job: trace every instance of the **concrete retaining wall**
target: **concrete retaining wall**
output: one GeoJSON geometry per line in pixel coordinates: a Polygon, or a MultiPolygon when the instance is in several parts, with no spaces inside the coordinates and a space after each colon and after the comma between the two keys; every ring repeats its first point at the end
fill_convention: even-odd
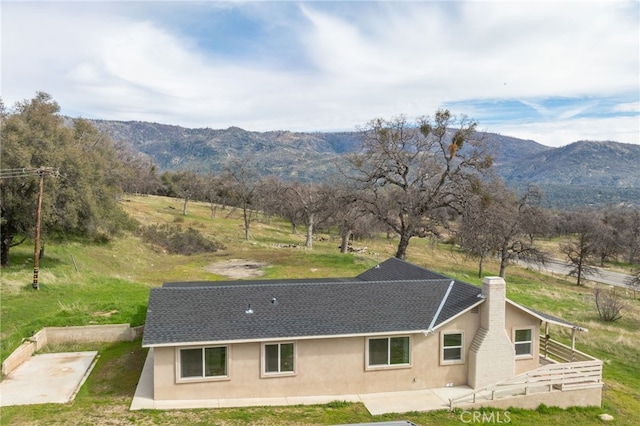
{"type": "Polygon", "coordinates": [[[127,341],[131,341],[140,335],[138,332],[127,324],[115,324],[113,325],[81,326],[63,327],[45,327],[46,333],[47,344],[51,345],[55,344],[72,343],[108,342],[127,341]]]}
{"type": "Polygon", "coordinates": [[[66,327],[46,327],[36,333],[20,345],[2,364],[2,375],[4,376],[10,373],[21,364],[32,356],[34,352],[38,351],[48,344],[82,343],[105,342],[131,341],[142,335],[143,326],[131,328],[129,324],[110,324],[108,325],[78,326],[66,327]]]}
{"type": "Polygon", "coordinates": [[[535,410],[540,404],[566,409],[570,407],[579,406],[584,407],[595,406],[600,407],[602,400],[602,387],[595,387],[593,388],[564,391],[555,390],[551,392],[543,392],[518,396],[501,398],[489,401],[478,402],[474,404],[456,404],[454,407],[469,411],[483,407],[487,407],[505,409],[512,407],[535,410]]]}

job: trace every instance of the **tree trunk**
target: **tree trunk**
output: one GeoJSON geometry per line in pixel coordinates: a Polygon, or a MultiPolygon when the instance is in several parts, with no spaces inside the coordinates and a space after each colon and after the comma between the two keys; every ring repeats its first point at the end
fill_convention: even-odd
{"type": "Polygon", "coordinates": [[[245,230],[245,240],[249,242],[249,236],[250,220],[248,210],[249,209],[245,206],[243,209],[244,226],[245,230]]]}
{"type": "Polygon", "coordinates": [[[412,235],[408,232],[406,231],[401,234],[400,239],[395,257],[399,259],[405,259],[406,257],[406,251],[409,244],[410,239],[412,235]]]}
{"type": "Polygon", "coordinates": [[[310,215],[307,222],[307,226],[306,241],[305,246],[308,248],[312,248],[312,241],[314,222],[314,216],[310,215]]]}
{"type": "Polygon", "coordinates": [[[13,236],[1,236],[4,237],[0,239],[0,266],[5,267],[3,266],[8,266],[9,262],[9,249],[13,240],[13,236]]]}
{"type": "Polygon", "coordinates": [[[508,262],[508,256],[504,250],[501,255],[500,269],[499,276],[504,279],[506,274],[506,269],[508,262]]]}
{"type": "Polygon", "coordinates": [[[483,268],[483,266],[484,256],[481,255],[479,259],[479,263],[478,278],[482,278],[483,268]]]}
{"type": "Polygon", "coordinates": [[[187,206],[189,198],[187,197],[184,198],[183,211],[183,215],[187,215],[187,206]]]}
{"type": "Polygon", "coordinates": [[[346,230],[348,231],[343,232],[341,242],[340,253],[347,253],[349,239],[351,235],[351,230],[346,230]]]}
{"type": "Polygon", "coordinates": [[[211,203],[210,206],[211,215],[211,219],[214,220],[216,215],[216,205],[213,203],[211,203]]]}
{"type": "Polygon", "coordinates": [[[581,286],[582,285],[581,280],[583,274],[582,269],[582,259],[579,259],[579,261],[577,267],[577,286],[581,286]]]}

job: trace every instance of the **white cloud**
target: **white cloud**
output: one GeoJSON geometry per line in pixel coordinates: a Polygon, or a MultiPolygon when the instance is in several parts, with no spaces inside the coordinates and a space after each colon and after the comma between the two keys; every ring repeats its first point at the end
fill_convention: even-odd
{"type": "Polygon", "coordinates": [[[604,117],[596,120],[582,117],[569,119],[512,124],[506,123],[493,126],[489,129],[481,129],[510,136],[515,136],[522,139],[531,139],[548,146],[564,146],[576,141],[583,140],[599,141],[610,140],[629,143],[638,143],[638,117],[604,117]]]}
{"type": "Polygon", "coordinates": [[[613,110],[616,112],[625,112],[640,113],[640,103],[638,102],[631,102],[627,103],[621,103],[617,105],[614,106],[613,110]]]}
{"type": "MultiPolygon", "coordinates": [[[[162,20],[153,3],[3,3],[2,42],[2,94],[6,104],[32,96],[37,89],[50,92],[67,114],[107,119],[146,120],[195,127],[223,127],[235,125],[252,130],[290,129],[295,130],[353,129],[372,118],[404,113],[411,117],[430,113],[447,103],[456,103],[464,112],[473,111],[471,104],[465,109],[465,101],[483,99],[519,99],[541,113],[540,123],[497,125],[488,129],[519,137],[531,137],[543,143],[567,143],[579,139],[613,139],[640,144],[638,77],[639,70],[638,3],[631,1],[597,2],[475,2],[291,3],[212,3],[212,10],[221,5],[220,13],[243,12],[264,29],[260,36],[286,38],[286,45],[275,39],[252,40],[252,46],[269,45],[267,50],[235,52],[235,56],[208,46],[186,27],[178,31],[178,23],[167,24],[171,12],[178,16],[189,3],[164,3],[162,20]],[[635,113],[635,117],[577,119],[598,105],[597,98],[630,93],[612,112],[635,113]],[[550,97],[580,98],[586,100],[559,110],[543,102],[550,97]],[[300,66],[290,66],[292,50],[299,56],[300,66]]],[[[196,18],[181,15],[186,25],[196,18]]],[[[205,29],[208,22],[192,21],[205,29]]]]}

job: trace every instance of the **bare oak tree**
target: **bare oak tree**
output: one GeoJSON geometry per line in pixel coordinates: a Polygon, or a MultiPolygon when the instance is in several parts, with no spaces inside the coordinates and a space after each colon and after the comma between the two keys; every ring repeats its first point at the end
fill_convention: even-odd
{"type": "Polygon", "coordinates": [[[188,215],[188,202],[194,199],[197,200],[203,198],[204,184],[203,178],[196,171],[188,170],[181,170],[174,172],[165,172],[162,176],[163,183],[168,187],[168,191],[175,196],[183,199],[183,208],[182,215],[188,215]]]}
{"type": "Polygon", "coordinates": [[[598,229],[600,222],[591,211],[579,211],[572,214],[571,231],[573,236],[571,239],[560,244],[560,250],[566,256],[571,268],[568,274],[570,276],[576,277],[578,286],[582,285],[588,274],[596,274],[597,270],[593,265],[593,259],[596,253],[596,249],[598,229]]]}
{"type": "Polygon", "coordinates": [[[497,254],[500,260],[500,270],[499,275],[504,278],[506,274],[506,267],[514,260],[522,260],[538,263],[543,263],[547,260],[545,255],[535,244],[535,238],[544,232],[547,228],[542,210],[539,206],[541,195],[540,191],[534,187],[528,187],[524,193],[519,196],[507,189],[501,181],[495,180],[487,184],[477,183],[471,195],[467,198],[464,211],[462,215],[459,235],[461,247],[467,252],[479,258],[479,276],[481,276],[483,260],[490,255],[497,254]]]}
{"type": "Polygon", "coordinates": [[[223,174],[229,185],[229,193],[235,204],[241,207],[243,214],[243,219],[245,235],[245,240],[250,240],[250,227],[255,206],[256,192],[259,186],[260,180],[258,169],[253,159],[230,158],[227,162],[223,174]]]}
{"type": "Polygon", "coordinates": [[[306,237],[305,246],[312,249],[313,241],[313,236],[314,228],[318,222],[326,218],[326,208],[328,193],[325,187],[312,184],[292,183],[286,187],[285,192],[288,196],[292,206],[296,206],[295,210],[297,210],[303,221],[306,226],[306,237]]]}
{"type": "Polygon", "coordinates": [[[355,172],[351,177],[360,188],[368,190],[362,201],[370,213],[398,234],[400,238],[395,257],[402,259],[406,257],[406,252],[410,239],[415,236],[423,237],[435,232],[443,216],[442,211],[448,209],[462,210],[462,202],[471,177],[490,169],[492,161],[484,145],[475,134],[476,123],[464,118],[457,119],[447,110],[438,110],[433,118],[425,117],[418,119],[416,123],[411,123],[403,116],[388,120],[380,118],[370,121],[362,131],[362,144],[360,152],[347,157],[355,172]]]}
{"type": "Polygon", "coordinates": [[[326,197],[326,206],[329,216],[330,224],[337,229],[340,234],[341,241],[339,249],[341,253],[347,253],[349,250],[351,238],[364,235],[373,231],[377,222],[363,206],[361,201],[362,197],[357,190],[344,181],[334,181],[329,184],[331,188],[332,197],[326,197]]]}
{"type": "Polygon", "coordinates": [[[465,201],[462,214],[459,216],[460,224],[457,230],[457,234],[458,242],[463,251],[470,256],[478,259],[478,277],[482,277],[483,273],[483,267],[485,259],[493,255],[496,251],[497,241],[495,234],[491,229],[491,225],[495,222],[497,212],[495,198],[488,190],[491,186],[484,187],[478,183],[472,190],[465,201]]]}

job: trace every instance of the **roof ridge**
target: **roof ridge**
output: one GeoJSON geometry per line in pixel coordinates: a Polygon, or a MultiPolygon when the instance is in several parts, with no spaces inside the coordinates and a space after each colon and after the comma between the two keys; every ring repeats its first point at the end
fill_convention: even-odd
{"type": "MultiPolygon", "coordinates": [[[[240,285],[251,286],[269,287],[282,286],[310,286],[348,284],[380,284],[389,283],[408,282],[412,283],[419,282],[436,282],[440,281],[449,283],[452,279],[448,278],[414,279],[379,280],[368,281],[366,280],[353,280],[345,281],[344,278],[339,278],[343,281],[309,282],[272,282],[274,283],[245,281],[240,280],[236,283],[230,284],[224,284],[216,285],[216,281],[210,281],[211,285],[190,285],[186,282],[184,285],[164,287],[156,287],[154,288],[171,289],[191,289],[198,288],[202,289],[223,288],[232,288],[240,285]]],[[[453,280],[458,283],[464,283],[457,280],[453,280]]]]}

